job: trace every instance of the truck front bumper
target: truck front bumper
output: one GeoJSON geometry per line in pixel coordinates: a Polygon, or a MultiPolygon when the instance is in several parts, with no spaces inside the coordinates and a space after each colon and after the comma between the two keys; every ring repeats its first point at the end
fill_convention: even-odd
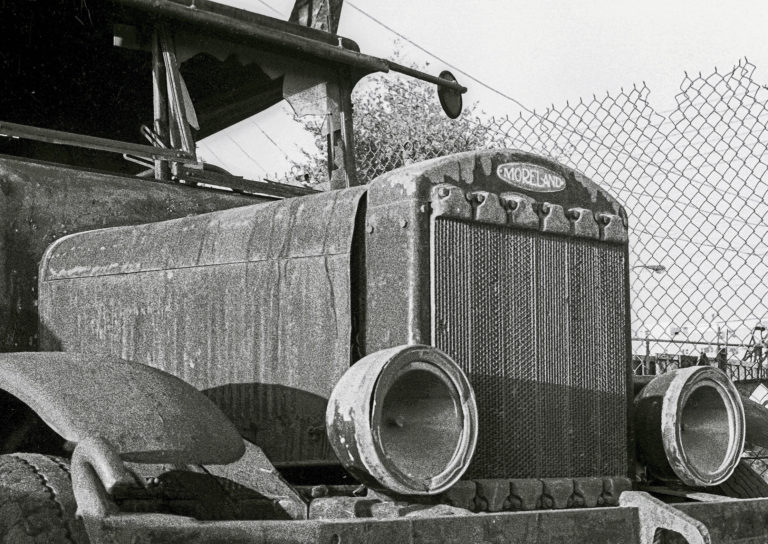
{"type": "Polygon", "coordinates": [[[310,542],[326,544],[365,543],[519,543],[571,542],[652,544],[657,527],[677,531],[690,543],[747,543],[768,542],[768,499],[730,500],[667,505],[642,492],[625,492],[621,497],[622,506],[586,509],[552,510],[447,516],[386,519],[260,521],[200,521],[175,515],[104,513],[97,515],[88,511],[81,511],[92,543],[186,543],[299,543],[310,542]]]}
{"type": "Polygon", "coordinates": [[[413,510],[397,518],[307,519],[307,512],[294,509],[290,520],[203,521],[185,516],[155,513],[128,513],[121,511],[113,500],[110,491],[121,485],[131,485],[135,480],[113,448],[102,439],[78,444],[72,459],[73,489],[78,506],[78,515],[82,517],[92,544],[211,543],[318,543],[322,544],[375,543],[457,543],[541,543],[564,542],[652,544],[658,529],[673,531],[682,536],[669,541],[686,541],[692,544],[728,543],[768,543],[768,498],[752,499],[730,499],[714,495],[696,494],[707,501],[668,504],[642,491],[625,491],[619,495],[618,506],[494,513],[476,513],[460,508],[413,510]]]}

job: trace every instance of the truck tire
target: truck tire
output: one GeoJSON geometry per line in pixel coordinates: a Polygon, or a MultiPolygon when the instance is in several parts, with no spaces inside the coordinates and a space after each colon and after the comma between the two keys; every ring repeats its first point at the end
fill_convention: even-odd
{"type": "Polygon", "coordinates": [[[755,498],[768,497],[768,483],[765,479],[768,475],[768,467],[762,459],[758,459],[742,458],[731,477],[719,486],[717,489],[720,494],[735,498],[755,498]]]}
{"type": "Polygon", "coordinates": [[[72,489],[68,464],[64,459],[39,454],[17,453],[0,456],[0,544],[30,544],[44,542],[54,544],[82,544],[89,542],[82,521],[75,517],[76,505],[72,489]]]}

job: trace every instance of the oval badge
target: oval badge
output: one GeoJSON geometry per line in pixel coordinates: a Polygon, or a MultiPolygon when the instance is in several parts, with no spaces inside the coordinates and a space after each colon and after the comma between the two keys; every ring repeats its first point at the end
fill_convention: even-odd
{"type": "Polygon", "coordinates": [[[566,182],[563,177],[541,166],[527,163],[505,163],[498,166],[496,170],[497,176],[508,183],[518,188],[538,192],[556,192],[565,189],[566,182]]]}

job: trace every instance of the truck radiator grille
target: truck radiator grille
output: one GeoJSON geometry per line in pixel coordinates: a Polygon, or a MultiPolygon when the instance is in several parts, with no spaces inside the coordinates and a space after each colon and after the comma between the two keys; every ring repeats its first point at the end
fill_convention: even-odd
{"type": "Polygon", "coordinates": [[[480,422],[478,447],[467,478],[525,478],[624,475],[628,468],[627,431],[625,249],[620,245],[525,230],[437,218],[434,225],[433,266],[433,343],[454,358],[467,374],[477,395],[480,422]]]}

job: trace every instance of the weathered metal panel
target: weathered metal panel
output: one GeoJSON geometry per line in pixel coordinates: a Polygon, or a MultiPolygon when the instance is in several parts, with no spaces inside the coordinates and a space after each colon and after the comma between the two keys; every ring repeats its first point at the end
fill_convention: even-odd
{"type": "Polygon", "coordinates": [[[334,459],[323,430],[325,404],[333,387],[350,363],[350,251],[358,203],[366,188],[356,188],[151,224],[87,232],[61,239],[49,249],[41,266],[40,309],[43,343],[48,349],[106,352],[166,370],[206,392],[234,421],[242,435],[260,445],[274,462],[334,459]]]}
{"type": "Polygon", "coordinates": [[[33,352],[29,353],[0,354],[0,387],[26,403],[48,424],[65,439],[77,443],[89,437],[98,437],[108,440],[125,460],[144,462],[161,462],[187,464],[222,464],[237,461],[245,451],[243,441],[232,424],[206,397],[178,378],[149,367],[115,358],[81,354],[33,352]]]}
{"type": "MultiPolygon", "coordinates": [[[[768,506],[765,499],[748,499],[746,500],[727,500],[711,502],[695,502],[678,504],[674,506],[689,516],[704,523],[707,527],[714,543],[755,544],[768,542],[768,506]]],[[[680,542],[669,538],[668,542],[680,542]]]]}
{"type": "Polygon", "coordinates": [[[160,183],[51,164],[0,156],[0,352],[36,350],[38,343],[37,286],[38,266],[45,250],[52,242],[67,234],[97,228],[144,223],[266,201],[267,199],[160,183]]]}
{"type": "Polygon", "coordinates": [[[554,162],[544,157],[517,150],[501,149],[497,150],[472,151],[424,161],[386,173],[370,183],[369,201],[374,206],[387,202],[413,198],[428,201],[432,187],[442,184],[449,184],[473,191],[488,191],[503,196],[510,191],[561,206],[566,209],[578,205],[595,213],[608,213],[620,216],[626,223],[626,211],[612,195],[577,171],[554,162]],[[530,187],[526,188],[513,183],[501,176],[499,170],[512,163],[544,169],[567,180],[561,191],[543,193],[530,187]]]}
{"type": "Polygon", "coordinates": [[[460,154],[427,161],[390,172],[370,182],[364,236],[364,285],[361,354],[407,342],[431,343],[450,354],[469,375],[476,390],[482,422],[475,467],[470,469],[471,477],[617,476],[629,474],[633,456],[629,443],[629,321],[627,291],[626,211],[612,196],[579,173],[540,157],[512,150],[494,150],[460,154]],[[603,433],[610,431],[611,440],[604,439],[603,433]]]}
{"type": "Polygon", "coordinates": [[[637,544],[639,523],[636,508],[608,508],[602,509],[494,514],[466,516],[409,517],[385,520],[355,520],[261,521],[202,522],[185,518],[160,514],[128,514],[108,516],[102,520],[92,520],[87,513],[85,519],[92,542],[203,543],[223,542],[256,544],[325,543],[365,542],[387,544],[393,542],[408,544],[477,544],[509,542],[525,544],[537,544],[555,542],[587,542],[597,544],[637,544]]]}
{"type": "Polygon", "coordinates": [[[368,205],[365,229],[365,261],[364,294],[366,294],[363,331],[360,339],[363,353],[368,354],[400,344],[426,343],[431,344],[429,315],[429,211],[427,203],[415,199],[387,203],[375,206],[368,205]]]}
{"type": "MultiPolygon", "coordinates": [[[[365,271],[360,316],[360,351],[362,355],[404,343],[432,343],[434,334],[430,307],[430,217],[443,215],[458,219],[479,222],[498,222],[503,214],[507,214],[509,226],[540,227],[537,213],[529,203],[542,201],[542,193],[512,185],[498,175],[499,169],[510,164],[519,163],[551,171],[566,181],[562,191],[545,193],[549,208],[561,211],[578,206],[580,220],[586,211],[616,219],[617,228],[625,233],[626,211],[611,195],[576,171],[535,155],[515,150],[486,150],[458,154],[425,161],[389,172],[370,182],[367,200],[368,210],[363,234],[365,254],[361,268],[365,271]],[[528,224],[533,217],[536,225],[528,224]]],[[[581,222],[577,221],[570,234],[582,237],[581,222]]],[[[587,233],[592,238],[594,228],[587,233]]]]}

